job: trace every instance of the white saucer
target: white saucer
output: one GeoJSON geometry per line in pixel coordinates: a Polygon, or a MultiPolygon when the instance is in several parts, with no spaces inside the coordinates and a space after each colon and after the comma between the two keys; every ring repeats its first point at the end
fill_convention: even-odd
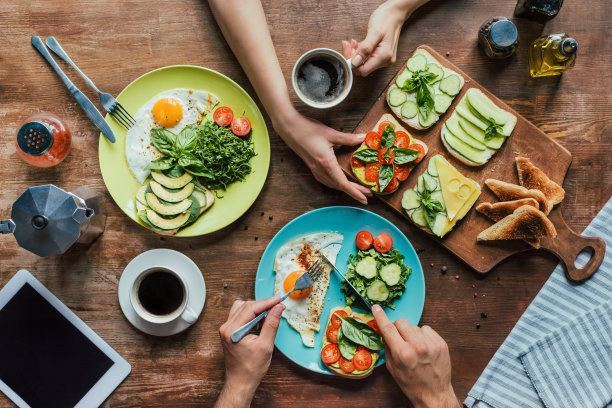
{"type": "Polygon", "coordinates": [[[182,319],[167,323],[155,324],[146,321],[137,314],[130,301],[130,292],[136,278],[140,272],[153,267],[164,267],[174,271],[182,277],[189,290],[189,297],[188,304],[195,313],[199,316],[204,307],[206,295],[206,288],[204,279],[198,267],[192,260],[182,253],[168,249],[152,249],[137,256],[127,265],[122,274],[118,287],[118,293],[119,301],[122,311],[130,323],[143,332],[155,336],[168,336],[180,333],[191,325],[182,319]]]}

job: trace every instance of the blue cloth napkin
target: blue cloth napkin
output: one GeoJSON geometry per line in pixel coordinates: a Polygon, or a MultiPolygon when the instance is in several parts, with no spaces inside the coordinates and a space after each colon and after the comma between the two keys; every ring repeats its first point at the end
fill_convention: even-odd
{"type": "MultiPolygon", "coordinates": [[[[606,243],[606,254],[601,266],[593,276],[581,284],[573,283],[566,278],[563,266],[559,264],[491,360],[463,403],[469,408],[544,407],[550,408],[565,407],[595,408],[612,407],[612,366],[608,362],[612,353],[611,347],[612,327],[605,327],[606,322],[610,326],[610,310],[612,298],[612,198],[586,229],[582,235],[602,237],[606,243]]],[[[579,266],[589,260],[589,254],[581,254],[576,261],[579,266]]]]}

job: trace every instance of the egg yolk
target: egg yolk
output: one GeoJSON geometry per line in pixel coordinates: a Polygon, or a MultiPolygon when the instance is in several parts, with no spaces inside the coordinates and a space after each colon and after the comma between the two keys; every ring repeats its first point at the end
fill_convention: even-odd
{"type": "MultiPolygon", "coordinates": [[[[287,293],[291,291],[294,288],[296,280],[303,274],[306,272],[302,270],[300,271],[295,271],[289,274],[284,281],[283,286],[284,291],[287,293]]],[[[298,300],[306,298],[310,294],[312,290],[312,286],[311,286],[303,290],[297,290],[289,295],[290,298],[298,300]]]]}
{"type": "Polygon", "coordinates": [[[171,128],[177,125],[182,118],[183,114],[181,105],[173,98],[162,98],[155,103],[152,109],[153,118],[157,124],[165,128],[171,128]]]}

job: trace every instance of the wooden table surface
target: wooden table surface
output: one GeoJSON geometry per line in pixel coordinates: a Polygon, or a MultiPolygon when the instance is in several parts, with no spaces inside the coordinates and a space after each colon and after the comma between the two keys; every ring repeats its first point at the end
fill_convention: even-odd
{"type": "MultiPolygon", "coordinates": [[[[4,46],[0,50],[0,115],[2,142],[0,153],[0,215],[8,219],[13,201],[29,186],[51,183],[63,188],[86,185],[103,195],[109,217],[104,235],[89,248],[73,248],[64,255],[41,259],[18,247],[11,236],[0,237],[0,285],[4,285],[20,267],[29,270],[74,311],[132,365],[132,372],[103,406],[211,406],[223,384],[223,357],[217,333],[234,299],[253,298],[256,268],[267,243],[282,226],[305,211],[332,205],[356,205],[349,197],[319,185],[296,155],[281,140],[268,123],[272,147],[270,174],[261,194],[248,212],[222,233],[190,239],[163,238],[144,229],[127,218],[113,202],[102,181],[97,158],[98,133],[48,65],[29,44],[30,35],[56,36],[70,55],[101,89],[116,95],[135,78],[155,68],[177,64],[195,64],[218,70],[238,82],[256,99],[252,88],[223,38],[205,1],[95,0],[3,1],[0,21],[4,46]],[[117,285],[124,267],[138,253],[163,246],[188,254],[202,269],[208,288],[205,310],[197,323],[185,333],[169,338],[153,338],[138,331],[122,316],[117,297],[117,285]],[[64,118],[73,133],[73,147],[67,159],[56,168],[41,170],[27,165],[16,155],[13,138],[22,119],[39,110],[51,111],[64,118]]],[[[516,18],[521,44],[517,54],[506,61],[488,60],[477,47],[476,37],[479,24],[494,15],[512,16],[515,2],[491,0],[433,1],[414,14],[404,27],[399,44],[397,64],[365,78],[357,78],[349,98],[338,107],[321,113],[298,103],[299,110],[345,132],[353,129],[408,55],[418,44],[428,44],[443,54],[449,53],[449,59],[572,152],[573,161],[564,184],[566,196],[561,208],[570,227],[582,231],[612,194],[612,94],[608,91],[612,70],[611,28],[612,4],[604,0],[583,3],[566,1],[558,17],[544,27],[516,18]],[[580,42],[576,67],[559,78],[532,80],[527,71],[527,45],[541,33],[567,32],[580,42]]],[[[435,328],[449,343],[453,367],[452,378],[458,397],[462,400],[557,263],[553,255],[534,252],[509,260],[482,278],[374,198],[368,208],[395,223],[419,250],[428,292],[421,322],[435,328]],[[449,267],[446,275],[439,272],[442,265],[449,267]]],[[[315,0],[287,1],[264,0],[264,7],[286,80],[297,57],[314,46],[339,49],[342,38],[362,38],[377,0],[320,2],[315,0]]],[[[312,375],[275,351],[271,367],[255,397],[253,406],[404,406],[407,402],[384,367],[379,369],[367,380],[357,383],[334,377],[312,375]]],[[[71,69],[68,73],[93,101],[98,98],[71,69]]],[[[0,407],[13,406],[5,396],[0,394],[0,407]]]]}

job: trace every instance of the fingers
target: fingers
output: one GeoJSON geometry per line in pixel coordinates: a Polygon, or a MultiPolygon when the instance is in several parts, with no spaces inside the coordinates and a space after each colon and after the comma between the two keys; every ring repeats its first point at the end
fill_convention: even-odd
{"type": "Polygon", "coordinates": [[[279,304],[273,307],[268,314],[263,324],[262,329],[259,336],[259,340],[267,344],[273,345],[277,332],[280,322],[281,316],[286,306],[279,304]]]}
{"type": "MultiPolygon", "coordinates": [[[[336,165],[329,169],[329,174],[332,179],[336,182],[337,188],[343,191],[356,200],[363,204],[367,204],[367,198],[366,196],[367,192],[363,192],[357,184],[349,181],[346,176],[341,169],[336,161],[336,165]]],[[[369,190],[367,191],[371,194],[369,190]]]]}
{"type": "Polygon", "coordinates": [[[351,59],[353,56],[355,51],[354,49],[348,41],[343,40],[342,43],[342,52],[343,56],[347,59],[351,59]]]}
{"type": "Polygon", "coordinates": [[[238,328],[253,319],[257,315],[262,312],[269,309],[273,306],[279,303],[281,297],[277,296],[257,301],[249,301],[244,303],[232,321],[232,327],[238,328]]]}
{"type": "Polygon", "coordinates": [[[400,349],[405,343],[401,336],[396,327],[389,319],[386,314],[383,310],[379,305],[373,305],[372,309],[372,313],[375,319],[384,341],[392,351],[393,349],[397,350],[400,349]]]}
{"type": "Polygon", "coordinates": [[[352,146],[360,144],[365,140],[365,134],[356,134],[339,132],[335,132],[330,138],[330,142],[336,145],[343,145],[352,146]]]}
{"type": "Polygon", "coordinates": [[[376,30],[368,30],[367,36],[362,42],[358,43],[356,53],[352,60],[352,64],[354,67],[358,67],[368,59],[372,53],[376,48],[378,44],[383,38],[383,34],[376,30]]]}
{"type": "Polygon", "coordinates": [[[406,319],[400,317],[394,324],[402,338],[407,342],[409,342],[417,336],[417,332],[419,331],[418,327],[414,326],[406,319]]]}

